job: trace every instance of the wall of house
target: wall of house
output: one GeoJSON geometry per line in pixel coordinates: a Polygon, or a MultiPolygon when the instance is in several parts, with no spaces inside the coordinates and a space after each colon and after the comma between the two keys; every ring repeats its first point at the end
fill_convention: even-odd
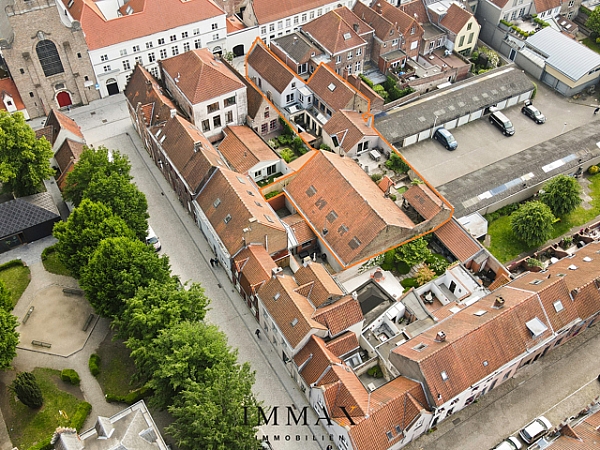
{"type": "Polygon", "coordinates": [[[494,32],[502,17],[502,10],[489,0],[480,1],[475,14],[478,23],[481,24],[480,37],[482,40],[489,44],[494,32]]]}
{"type": "Polygon", "coordinates": [[[476,47],[479,36],[479,25],[474,17],[471,17],[461,30],[457,35],[454,41],[454,51],[461,54],[466,56],[470,55],[475,47],[476,47]],[[461,40],[463,40],[463,45],[460,45],[461,40]]]}
{"type": "MultiPolygon", "coordinates": [[[[579,80],[574,81],[564,75],[553,67],[546,64],[545,68],[545,72],[549,74],[556,79],[570,87],[570,91],[566,94],[569,95],[579,92],[586,87],[593,84],[596,84],[600,78],[600,70],[587,74],[578,79],[579,80]]],[[[600,67],[594,68],[599,69],[600,67]]]]}
{"type": "Polygon", "coordinates": [[[203,133],[209,141],[213,142],[223,137],[223,129],[228,125],[242,125],[246,122],[247,108],[247,102],[246,87],[244,86],[236,90],[195,105],[190,105],[186,98],[181,105],[185,105],[184,109],[192,107],[192,114],[193,122],[203,133]],[[212,112],[208,112],[208,106],[218,102],[218,109],[212,112]],[[235,97],[235,104],[229,105],[225,102],[232,97],[235,97]],[[227,122],[227,114],[232,112],[232,120],[227,122]],[[221,124],[216,124],[214,120],[218,120],[221,124]]]}
{"type": "Polygon", "coordinates": [[[203,21],[185,25],[148,36],[123,42],[99,49],[91,50],[89,53],[99,85],[99,91],[102,98],[108,96],[107,83],[111,80],[116,80],[119,91],[123,91],[136,63],[141,63],[156,79],[161,76],[157,61],[171,57],[189,50],[206,47],[215,53],[225,49],[227,32],[225,14],[203,21]],[[217,26],[214,30],[213,25],[217,26]]]}
{"type": "Polygon", "coordinates": [[[232,276],[231,261],[231,256],[223,243],[219,238],[216,232],[210,223],[208,219],[196,201],[192,201],[196,219],[196,223],[204,235],[207,240],[209,245],[220,262],[221,265],[225,270],[230,280],[232,276]]]}
{"type": "Polygon", "coordinates": [[[96,81],[83,32],[80,27],[62,22],[61,2],[50,0],[46,3],[40,3],[33,1],[15,0],[14,4],[6,9],[13,36],[2,36],[7,40],[1,43],[4,58],[30,117],[35,118],[49,114],[51,108],[58,108],[57,95],[63,91],[69,94],[74,105],[86,105],[90,102],[99,98],[99,93],[94,87],[96,81]],[[35,46],[42,40],[49,40],[55,43],[64,71],[60,73],[46,77],[39,62],[35,46]]]}
{"type": "MultiPolygon", "coordinates": [[[[286,106],[292,104],[296,101],[296,88],[292,88],[292,83],[299,83],[299,80],[295,78],[291,80],[289,84],[285,87],[283,91],[279,92],[255,70],[252,66],[248,65],[247,68],[248,77],[253,80],[256,86],[264,93],[268,100],[272,101],[277,108],[282,109],[286,106]],[[287,100],[287,96],[293,94],[293,100],[289,102],[287,100]]],[[[277,112],[273,111],[274,115],[277,112]]]]}
{"type": "Polygon", "coordinates": [[[226,39],[226,47],[227,51],[235,52],[235,56],[239,56],[239,51],[242,50],[243,51],[243,55],[247,54],[253,43],[259,34],[259,26],[254,26],[252,27],[248,27],[241,30],[237,31],[227,34],[226,39]]]}
{"type": "Polygon", "coordinates": [[[322,388],[318,387],[311,387],[309,393],[309,403],[315,411],[318,418],[323,418],[323,420],[318,420],[332,438],[338,449],[343,450],[356,450],[352,444],[348,431],[345,427],[340,426],[335,420],[328,421],[325,417],[330,417],[325,407],[326,403],[324,397],[322,388]]]}

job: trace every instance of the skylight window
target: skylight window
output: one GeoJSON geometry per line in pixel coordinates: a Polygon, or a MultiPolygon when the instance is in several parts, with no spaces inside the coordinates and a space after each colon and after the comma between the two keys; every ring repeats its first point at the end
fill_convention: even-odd
{"type": "Polygon", "coordinates": [[[565,308],[560,300],[558,300],[553,303],[554,308],[557,313],[563,310],[565,308]]]}
{"type": "Polygon", "coordinates": [[[351,33],[347,32],[346,34],[345,32],[343,36],[344,40],[347,40],[351,38],[351,36],[352,38],[351,33]]]}
{"type": "Polygon", "coordinates": [[[280,297],[280,293],[278,292],[273,296],[275,297],[273,297],[276,302],[280,297]]]}
{"type": "Polygon", "coordinates": [[[236,177],[240,183],[245,184],[245,182],[243,178],[239,176],[236,177]]]}
{"type": "Polygon", "coordinates": [[[447,381],[448,380],[448,376],[446,372],[447,371],[442,371],[440,374],[443,381],[447,381]]]}
{"type": "Polygon", "coordinates": [[[306,193],[308,197],[312,197],[317,191],[315,187],[311,185],[306,191],[306,193]]]}
{"type": "Polygon", "coordinates": [[[421,343],[414,347],[413,346],[413,350],[417,351],[421,352],[420,351],[424,350],[427,346],[426,344],[422,343],[421,343]]]}
{"type": "Polygon", "coordinates": [[[542,335],[548,328],[539,318],[535,317],[535,318],[527,322],[526,323],[527,328],[529,329],[533,336],[534,337],[538,337],[542,335]]]}
{"type": "Polygon", "coordinates": [[[291,323],[292,328],[293,327],[297,325],[298,323],[298,319],[296,318],[295,317],[291,323]]]}
{"type": "Polygon", "coordinates": [[[247,193],[251,196],[254,196],[254,193],[252,191],[248,190],[247,189],[247,193]]]}
{"type": "Polygon", "coordinates": [[[482,316],[488,312],[485,310],[480,310],[476,312],[475,311],[474,315],[479,317],[482,316]]]}
{"type": "Polygon", "coordinates": [[[225,224],[228,224],[230,222],[232,218],[230,214],[229,215],[228,213],[224,219],[225,224]]]}
{"type": "Polygon", "coordinates": [[[213,205],[216,209],[221,203],[221,202],[220,198],[217,198],[213,203],[213,205]]]}
{"type": "Polygon", "coordinates": [[[273,223],[274,223],[273,219],[268,215],[266,214],[264,215],[268,222],[273,223]]]}
{"type": "Polygon", "coordinates": [[[349,241],[348,245],[354,250],[355,250],[361,245],[361,241],[355,236],[352,240],[349,241]]]}
{"type": "Polygon", "coordinates": [[[333,92],[336,88],[336,85],[334,83],[330,83],[328,86],[328,89],[333,92]]]}
{"type": "Polygon", "coordinates": [[[593,259],[588,256],[586,256],[582,258],[583,260],[583,261],[587,262],[591,262],[593,259]]]}

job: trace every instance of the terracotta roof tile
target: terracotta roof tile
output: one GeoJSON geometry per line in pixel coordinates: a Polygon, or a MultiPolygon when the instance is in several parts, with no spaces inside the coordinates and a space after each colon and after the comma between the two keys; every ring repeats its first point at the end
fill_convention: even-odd
{"type": "MultiPolygon", "coordinates": [[[[338,14],[337,9],[328,12],[304,25],[303,24],[302,31],[316,41],[327,51],[332,55],[335,55],[357,47],[366,46],[366,42],[355,32],[352,25],[348,23],[338,14]]],[[[345,6],[339,9],[347,9],[345,6]]]]}
{"type": "Polygon", "coordinates": [[[265,200],[249,178],[220,166],[211,176],[196,200],[230,255],[234,255],[242,248],[244,240],[249,245],[253,243],[259,243],[265,245],[268,253],[272,254],[287,248],[287,234],[276,214],[265,200]]]}
{"type": "Polygon", "coordinates": [[[363,115],[357,112],[350,110],[339,110],[329,119],[322,129],[330,136],[335,135],[341,147],[347,152],[358,144],[363,138],[367,137],[379,136],[373,128],[369,126],[363,115]]]}
{"type": "Polygon", "coordinates": [[[390,21],[383,16],[374,11],[374,10],[362,2],[359,1],[354,4],[353,11],[356,16],[373,28],[375,34],[380,40],[385,41],[399,37],[398,36],[398,32],[390,21]]]}
{"type": "Polygon", "coordinates": [[[412,186],[402,195],[404,200],[408,201],[413,208],[426,220],[435,217],[441,210],[445,208],[443,201],[432,192],[431,189],[424,184],[417,184],[412,186]]]}
{"type": "Polygon", "coordinates": [[[403,3],[398,7],[409,16],[414,17],[417,22],[421,24],[428,23],[430,22],[427,13],[423,0],[414,0],[407,3],[403,3]]]}
{"type": "MultiPolygon", "coordinates": [[[[51,144],[54,146],[57,137],[61,130],[64,130],[69,133],[71,138],[79,141],[80,142],[84,142],[83,134],[80,128],[74,120],[59,110],[55,109],[52,109],[47,118],[45,124],[46,127],[51,126],[53,131],[51,144]]],[[[63,145],[61,143],[57,145],[63,145]]]]}
{"type": "Polygon", "coordinates": [[[361,2],[356,3],[353,10],[356,15],[374,28],[377,37],[384,41],[395,38],[398,32],[406,37],[411,36],[411,29],[415,26],[415,35],[423,32],[422,28],[416,20],[398,8],[385,1],[377,2],[377,7],[381,7],[381,14],[378,14],[374,9],[370,8],[361,2]],[[394,29],[394,33],[389,32],[394,29]]]}
{"type": "Polygon", "coordinates": [[[295,79],[304,82],[287,66],[267,48],[260,38],[257,38],[247,57],[247,64],[253,68],[257,72],[272,86],[280,93],[284,91],[287,86],[295,79]]]}
{"type": "Polygon", "coordinates": [[[358,99],[368,102],[367,98],[335,73],[329,66],[321,63],[307,81],[307,85],[310,90],[330,107],[334,112],[343,109],[355,110],[358,109],[358,99]]]}
{"type": "Polygon", "coordinates": [[[63,143],[54,156],[58,166],[61,172],[65,172],[68,168],[76,163],[83,152],[84,144],[67,138],[63,143]]]}
{"type": "Polygon", "coordinates": [[[258,24],[264,24],[295,15],[296,14],[330,4],[332,0],[252,0],[252,7],[258,24]]]}
{"type": "Polygon", "coordinates": [[[91,51],[128,41],[152,35],[186,25],[225,15],[225,12],[209,0],[167,0],[155,1],[147,0],[135,2],[134,13],[106,20],[100,9],[93,0],[77,0],[69,7],[70,0],[63,0],[64,5],[74,19],[80,22],[85,35],[86,44],[91,51]]]}
{"type": "Polygon", "coordinates": [[[54,128],[50,126],[46,126],[35,131],[35,133],[36,139],[40,139],[41,137],[45,137],[48,142],[53,143],[51,142],[55,139],[54,132],[54,128]]]}
{"type": "Polygon", "coordinates": [[[156,136],[160,141],[164,135],[161,146],[165,153],[187,184],[191,195],[197,194],[213,171],[218,167],[227,167],[225,162],[221,158],[207,139],[192,123],[177,115],[169,119],[165,125],[159,129],[162,134],[156,136]]]}
{"type": "Polygon", "coordinates": [[[316,236],[305,220],[301,216],[297,214],[293,214],[282,218],[282,221],[289,225],[291,229],[294,234],[299,245],[310,241],[316,238],[316,236]]]}
{"type": "Polygon", "coordinates": [[[364,318],[358,300],[354,299],[348,295],[330,305],[319,307],[312,317],[317,321],[327,327],[331,336],[335,336],[350,328],[351,326],[361,322],[364,318]]]}
{"type": "Polygon", "coordinates": [[[395,348],[392,352],[392,361],[397,354],[418,363],[434,400],[438,406],[459,394],[475,383],[524,352],[538,342],[550,336],[551,328],[537,294],[505,286],[460,311],[404,344],[395,348]],[[535,317],[548,328],[535,338],[525,324],[535,317]],[[504,307],[500,309],[493,309],[494,301],[499,295],[504,299],[504,307]],[[444,342],[436,342],[436,336],[439,331],[444,331],[446,338],[444,342]],[[424,344],[425,348],[417,349],[418,344],[424,344]],[[474,315],[480,311],[487,311],[482,315],[474,315]],[[444,371],[446,380],[441,377],[444,371]]]}
{"type": "Polygon", "coordinates": [[[334,355],[327,347],[323,340],[319,337],[312,335],[306,345],[295,355],[294,360],[299,369],[299,373],[308,385],[315,383],[325,372],[331,364],[338,364],[342,362],[339,358],[334,355]]]}
{"type": "Polygon", "coordinates": [[[331,276],[326,270],[322,264],[316,263],[311,263],[306,266],[300,267],[294,276],[299,284],[311,283],[310,295],[306,296],[317,309],[325,303],[341,298],[343,292],[331,276]]]}
{"type": "Polygon", "coordinates": [[[293,278],[284,274],[273,277],[269,280],[259,289],[258,294],[259,298],[271,317],[275,322],[292,348],[296,348],[305,337],[314,332],[320,330],[326,330],[325,327],[311,318],[314,308],[306,298],[296,292],[298,285],[293,278]]]}
{"type": "Polygon", "coordinates": [[[453,218],[435,231],[434,234],[455,257],[462,262],[465,261],[477,253],[482,249],[481,245],[471,237],[467,231],[463,229],[457,221],[453,218]]]}
{"type": "MultiPolygon", "coordinates": [[[[14,105],[17,109],[17,111],[23,111],[25,108],[25,106],[15,83],[11,78],[4,78],[0,80],[0,92],[3,96],[7,94],[13,99],[14,105]]],[[[0,104],[0,109],[5,110],[4,103],[0,104]]]]}
{"type": "Polygon", "coordinates": [[[336,254],[342,263],[346,265],[396,245],[408,238],[414,225],[405,213],[391,200],[383,197],[379,188],[371,181],[369,177],[353,160],[328,152],[317,151],[315,155],[306,163],[286,188],[287,193],[299,211],[311,225],[312,230],[319,232],[323,240],[336,254]],[[339,192],[346,193],[342,197],[339,192]]]}
{"type": "Polygon", "coordinates": [[[275,152],[250,128],[246,126],[227,126],[224,131],[225,137],[218,147],[219,152],[224,156],[232,169],[240,173],[247,174],[250,169],[260,162],[276,162],[280,159],[275,152]]]}
{"type": "Polygon", "coordinates": [[[129,103],[134,110],[140,105],[142,118],[147,127],[164,122],[170,118],[176,110],[176,107],[172,100],[164,93],[162,87],[150,73],[139,64],[137,64],[134,69],[125,89],[125,95],[129,103]]]}
{"type": "Polygon", "coordinates": [[[273,269],[278,267],[262,245],[249,245],[240,252],[234,259],[234,263],[238,272],[242,272],[243,275],[252,287],[258,290],[260,286],[271,278],[273,269]]]}
{"type": "Polygon", "coordinates": [[[447,12],[444,16],[440,22],[441,25],[452,32],[458,34],[473,16],[473,14],[457,5],[456,3],[452,3],[447,12]]]}
{"type": "Polygon", "coordinates": [[[352,26],[354,31],[360,36],[370,35],[374,32],[373,28],[361,19],[350,9],[346,7],[342,7],[340,8],[336,8],[336,13],[347,23],[352,26]],[[355,29],[355,25],[358,25],[358,30],[355,29]]]}
{"type": "Polygon", "coordinates": [[[600,412],[595,412],[580,422],[573,426],[570,424],[564,427],[560,431],[561,435],[548,446],[544,448],[551,450],[596,450],[600,444],[600,416],[600,412]]]}
{"type": "Polygon", "coordinates": [[[356,334],[350,331],[347,331],[338,337],[330,341],[326,344],[327,349],[335,355],[339,357],[343,356],[359,347],[359,343],[356,334]]]}
{"type": "Polygon", "coordinates": [[[507,275],[503,273],[499,273],[501,274],[497,274],[496,278],[488,287],[489,290],[492,291],[504,285],[505,285],[511,281],[511,278],[507,275]]]}
{"type": "Polygon", "coordinates": [[[537,14],[540,14],[544,12],[549,11],[555,8],[557,8],[561,6],[561,0],[534,0],[535,10],[537,14]]]}
{"type": "Polygon", "coordinates": [[[162,68],[173,80],[178,79],[177,86],[185,96],[191,104],[198,104],[223,95],[234,92],[246,87],[229,68],[214,56],[208,48],[202,48],[182,53],[173,57],[160,61],[162,68]]]}

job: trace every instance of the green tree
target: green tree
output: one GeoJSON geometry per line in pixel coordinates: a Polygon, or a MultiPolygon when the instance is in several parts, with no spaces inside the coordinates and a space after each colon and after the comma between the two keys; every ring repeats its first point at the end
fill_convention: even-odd
{"type": "Polygon", "coordinates": [[[124,220],[113,214],[109,207],[104,204],[85,199],[74,209],[66,222],[57,222],[54,227],[53,234],[59,240],[55,248],[61,261],[75,277],[79,278],[83,269],[88,263],[90,257],[101,241],[106,238],[123,236],[132,239],[136,237],[124,220]]]}
{"type": "Polygon", "coordinates": [[[72,202],[75,206],[79,205],[84,197],[84,193],[92,180],[96,178],[101,178],[108,177],[114,173],[120,175],[126,179],[131,180],[130,170],[131,166],[128,158],[117,151],[112,151],[103,146],[96,148],[91,148],[85,147],[81,155],[79,160],[75,165],[72,172],[67,175],[65,187],[63,191],[63,195],[65,199],[72,202]]]}
{"type": "Polygon", "coordinates": [[[211,373],[206,371],[218,364],[234,367],[237,357],[237,353],[228,347],[225,335],[215,325],[208,325],[202,322],[190,322],[186,321],[162,330],[156,339],[144,346],[133,349],[131,356],[135,362],[139,378],[147,380],[147,386],[155,391],[150,404],[163,409],[171,405],[175,396],[189,386],[191,382],[205,383],[209,381],[211,373]]]}
{"type": "Polygon", "coordinates": [[[54,172],[50,166],[50,159],[54,156],[50,143],[44,138],[37,139],[34,132],[26,122],[22,113],[11,114],[5,111],[0,111],[0,181],[6,191],[14,193],[17,197],[36,193],[44,180],[52,176],[54,172]]]}
{"type": "Polygon", "coordinates": [[[428,244],[426,240],[422,238],[418,238],[401,246],[396,249],[396,254],[395,256],[397,260],[406,262],[411,267],[424,261],[425,261],[431,252],[428,248],[428,244]]]}
{"type": "Polygon", "coordinates": [[[575,178],[564,175],[558,175],[547,182],[543,188],[543,193],[540,198],[542,202],[549,206],[555,216],[560,217],[565,215],[573,211],[581,204],[582,200],[580,196],[582,191],[581,187],[575,178]]]}
{"type": "Polygon", "coordinates": [[[545,204],[539,201],[532,201],[521,205],[522,206],[511,215],[511,227],[515,235],[529,246],[538,245],[544,242],[551,237],[552,232],[552,228],[555,218],[550,208],[545,204]]]}
{"type": "Polygon", "coordinates": [[[147,287],[138,289],[134,297],[125,301],[125,307],[122,314],[115,318],[113,324],[118,328],[118,337],[127,341],[128,348],[134,349],[147,344],[157,337],[161,330],[170,328],[184,321],[194,322],[204,320],[209,302],[200,284],[196,283],[191,284],[188,289],[179,287],[177,281],[173,279],[166,283],[160,283],[153,279],[147,287]]]}
{"type": "Polygon", "coordinates": [[[8,312],[12,311],[13,305],[10,291],[9,291],[4,282],[0,279],[0,309],[8,312]]]}
{"type": "Polygon", "coordinates": [[[226,365],[219,364],[211,369],[211,383],[192,382],[176,397],[175,404],[168,409],[174,419],[173,423],[167,427],[166,432],[173,436],[181,450],[196,450],[200,448],[208,450],[236,449],[243,450],[258,450],[262,447],[256,436],[258,419],[258,403],[252,392],[255,376],[247,363],[240,366],[236,365],[232,368],[226,365]]]}
{"type": "Polygon", "coordinates": [[[17,374],[16,378],[10,386],[10,390],[15,393],[21,402],[27,406],[34,409],[41,407],[43,403],[43,397],[42,392],[33,373],[29,372],[22,372],[17,374]]]}
{"type": "Polygon", "coordinates": [[[84,197],[95,202],[101,202],[110,208],[114,214],[122,218],[129,227],[140,240],[144,240],[147,234],[148,226],[148,204],[145,196],[129,178],[116,173],[112,173],[107,176],[97,177],[93,178],[84,192],[84,197]]]}
{"type": "Polygon", "coordinates": [[[90,258],[88,263],[81,273],[80,283],[85,292],[88,299],[97,312],[101,315],[110,318],[120,315],[124,308],[126,300],[134,296],[138,288],[148,286],[151,280],[156,280],[161,283],[167,282],[170,278],[169,260],[167,256],[158,256],[154,250],[143,242],[125,237],[113,237],[102,240],[90,258]]]}
{"type": "Polygon", "coordinates": [[[389,158],[385,163],[385,166],[389,169],[395,171],[393,172],[406,173],[410,169],[409,165],[399,156],[393,151],[392,151],[389,158]]]}
{"type": "Polygon", "coordinates": [[[586,27],[591,30],[597,34],[600,34],[600,10],[599,8],[595,8],[589,16],[585,24],[586,27]]]}
{"type": "Polygon", "coordinates": [[[16,348],[19,342],[19,334],[16,330],[18,323],[17,318],[8,311],[3,308],[0,308],[0,370],[6,369],[10,367],[13,359],[16,355],[16,348]]]}

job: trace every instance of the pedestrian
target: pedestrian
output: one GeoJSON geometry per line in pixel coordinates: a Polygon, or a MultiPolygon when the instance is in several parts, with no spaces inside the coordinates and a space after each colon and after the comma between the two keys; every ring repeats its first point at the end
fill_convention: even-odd
{"type": "Polygon", "coordinates": [[[257,337],[258,338],[260,339],[260,329],[256,329],[255,334],[257,337]]]}
{"type": "Polygon", "coordinates": [[[213,268],[214,266],[214,259],[212,258],[210,258],[210,263],[213,268]]]}
{"type": "Polygon", "coordinates": [[[593,114],[595,115],[599,114],[597,113],[600,112],[600,107],[596,107],[594,110],[593,114]]]}
{"type": "Polygon", "coordinates": [[[218,258],[215,258],[214,261],[216,267],[219,267],[219,262],[218,258]]]}

